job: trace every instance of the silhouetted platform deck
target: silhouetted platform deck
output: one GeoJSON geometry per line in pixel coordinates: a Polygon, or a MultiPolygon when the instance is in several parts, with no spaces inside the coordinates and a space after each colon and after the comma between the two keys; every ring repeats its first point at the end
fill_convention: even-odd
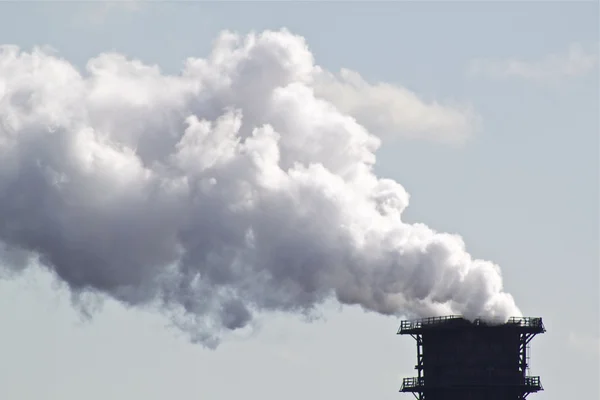
{"type": "Polygon", "coordinates": [[[397,333],[400,334],[413,334],[425,332],[430,329],[473,329],[487,327],[485,328],[504,329],[517,329],[523,332],[539,334],[546,332],[541,318],[521,317],[511,317],[506,323],[498,324],[487,323],[479,319],[472,321],[467,320],[460,316],[456,315],[449,316],[433,317],[415,320],[409,320],[401,321],[401,325],[397,333]]]}

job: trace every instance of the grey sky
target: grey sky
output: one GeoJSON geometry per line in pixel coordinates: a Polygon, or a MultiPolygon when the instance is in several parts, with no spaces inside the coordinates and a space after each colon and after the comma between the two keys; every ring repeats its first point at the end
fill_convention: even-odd
{"type": "MultiPolygon", "coordinates": [[[[377,172],[400,182],[412,196],[405,215],[411,222],[421,221],[438,230],[462,234],[471,254],[500,263],[507,288],[526,315],[543,317],[549,331],[533,342],[532,374],[540,375],[546,391],[531,398],[555,400],[571,397],[575,380],[579,398],[598,398],[600,343],[598,252],[598,170],[598,5],[593,3],[357,3],[153,3],[130,9],[94,3],[0,3],[0,42],[28,49],[36,45],[48,45],[81,69],[88,59],[109,50],[158,65],[167,73],[177,73],[188,56],[204,57],[221,29],[244,32],[285,27],[306,38],[318,64],[336,73],[341,67],[357,71],[368,82],[382,81],[409,89],[428,101],[470,105],[481,121],[463,145],[414,140],[388,135],[378,153],[377,172]]],[[[177,331],[164,328],[165,320],[108,302],[92,321],[80,324],[63,290],[56,290],[44,273],[32,272],[19,279],[0,281],[0,354],[0,388],[5,399],[164,399],[171,396],[220,400],[242,396],[265,399],[285,398],[403,398],[397,392],[402,376],[412,376],[415,354],[412,340],[394,336],[399,321],[348,308],[339,312],[333,303],[323,309],[327,319],[309,324],[289,315],[265,316],[263,329],[249,338],[227,341],[214,353],[188,343],[177,331]]]]}

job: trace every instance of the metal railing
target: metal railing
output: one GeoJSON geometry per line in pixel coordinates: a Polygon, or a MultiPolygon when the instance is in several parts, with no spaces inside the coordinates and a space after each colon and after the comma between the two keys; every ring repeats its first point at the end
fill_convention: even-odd
{"type": "Polygon", "coordinates": [[[542,318],[536,317],[537,318],[529,317],[510,317],[506,324],[509,325],[517,325],[521,327],[536,328],[544,329],[542,318]]]}
{"type": "Polygon", "coordinates": [[[524,386],[532,388],[542,389],[540,378],[539,376],[527,376],[526,378],[525,376],[524,386]]]}
{"type": "Polygon", "coordinates": [[[408,330],[419,329],[425,326],[438,324],[450,320],[458,319],[462,319],[464,317],[457,315],[449,315],[447,316],[432,317],[414,320],[407,320],[401,321],[401,324],[399,332],[408,331],[408,330]]]}
{"type": "MultiPolygon", "coordinates": [[[[411,320],[405,320],[401,321],[401,325],[397,333],[420,329],[426,326],[430,326],[443,323],[450,320],[455,320],[464,319],[464,317],[457,315],[450,315],[446,316],[442,316],[411,320]]],[[[543,331],[545,330],[542,322],[542,318],[536,317],[512,317],[503,325],[515,325],[520,327],[533,328],[538,328],[543,331]]],[[[478,325],[484,324],[483,323],[482,319],[475,319],[471,324],[478,325]]]]}
{"type": "Polygon", "coordinates": [[[402,384],[401,389],[399,390],[404,391],[409,389],[413,389],[419,387],[423,387],[424,385],[424,378],[412,377],[408,377],[410,378],[404,378],[402,384]]]}
{"type": "MultiPolygon", "coordinates": [[[[542,390],[541,382],[539,376],[528,376],[516,381],[494,383],[494,381],[482,381],[477,379],[458,382],[452,382],[452,386],[458,384],[461,386],[471,386],[473,385],[478,386],[482,385],[487,386],[521,386],[528,390],[536,391],[537,390],[542,390]]],[[[403,379],[400,391],[415,391],[426,387],[424,377],[409,377],[403,379]]],[[[447,382],[441,386],[445,386],[449,384],[449,382],[447,382]]],[[[439,386],[441,382],[437,382],[437,386],[439,386]]]]}

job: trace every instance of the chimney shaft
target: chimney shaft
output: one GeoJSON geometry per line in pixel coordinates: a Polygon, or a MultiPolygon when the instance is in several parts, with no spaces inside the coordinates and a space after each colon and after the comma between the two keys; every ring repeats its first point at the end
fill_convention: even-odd
{"type": "Polygon", "coordinates": [[[417,342],[417,377],[405,378],[400,391],[414,394],[417,399],[438,400],[511,400],[525,399],[529,394],[543,390],[539,376],[528,376],[529,346],[531,340],[535,335],[546,332],[541,318],[511,318],[504,324],[493,324],[479,320],[469,321],[460,316],[443,316],[402,322],[398,334],[411,335],[417,342]]]}

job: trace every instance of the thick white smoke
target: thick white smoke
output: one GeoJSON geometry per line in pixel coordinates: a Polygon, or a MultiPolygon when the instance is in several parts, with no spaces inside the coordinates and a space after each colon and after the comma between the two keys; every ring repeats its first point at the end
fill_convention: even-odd
{"type": "Polygon", "coordinates": [[[406,224],[400,218],[410,198],[401,185],[389,179],[379,179],[372,170],[379,141],[354,119],[314,93],[323,92],[324,71],[316,66],[303,39],[284,31],[240,36],[222,33],[208,59],[189,59],[182,74],[170,77],[151,67],[116,54],[104,54],[90,61],[84,74],[65,61],[36,49],[28,54],[13,46],[0,48],[0,256],[3,264],[14,270],[23,269],[33,257],[68,284],[73,293],[100,292],[132,306],[159,304],[195,339],[214,347],[224,332],[248,325],[257,311],[308,312],[331,296],[344,304],[355,304],[382,314],[420,316],[453,313],[498,320],[521,314],[510,295],[503,292],[500,269],[492,263],[471,258],[459,236],[436,232],[422,224],[406,224]]]}

